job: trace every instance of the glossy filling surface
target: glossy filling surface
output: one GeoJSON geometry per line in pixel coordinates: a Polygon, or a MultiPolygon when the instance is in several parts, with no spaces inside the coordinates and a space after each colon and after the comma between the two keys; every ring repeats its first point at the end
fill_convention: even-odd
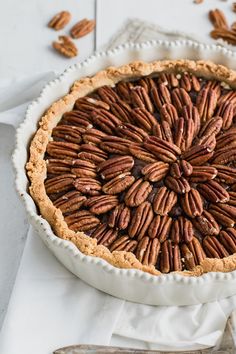
{"type": "Polygon", "coordinates": [[[82,231],[112,251],[125,251],[134,253],[137,259],[145,265],[152,265],[164,273],[186,269],[191,270],[205,258],[224,258],[236,252],[236,232],[234,228],[236,217],[236,127],[234,122],[236,99],[236,92],[223,83],[196,77],[189,73],[173,74],[164,73],[156,77],[146,77],[128,82],[119,82],[115,87],[103,86],[90,95],[77,100],[72,111],[65,113],[57,126],[53,129],[52,138],[47,147],[47,178],[45,182],[46,191],[55,206],[61,210],[69,228],[74,231],[82,231]]]}

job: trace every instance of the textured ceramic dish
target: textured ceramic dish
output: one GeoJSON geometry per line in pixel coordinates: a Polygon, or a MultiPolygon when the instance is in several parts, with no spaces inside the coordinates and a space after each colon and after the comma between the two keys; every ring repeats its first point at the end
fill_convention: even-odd
{"type": "Polygon", "coordinates": [[[207,302],[236,294],[236,271],[228,273],[208,273],[198,277],[185,277],[174,273],[166,275],[156,276],[137,270],[116,268],[99,258],[84,255],[70,242],[56,237],[47,221],[38,215],[36,207],[28,192],[28,181],[25,171],[25,166],[28,156],[28,145],[37,128],[38,121],[47,108],[55,101],[66,94],[75,80],[85,76],[90,76],[109,66],[119,66],[137,60],[150,61],[160,59],[195,59],[211,60],[216,63],[224,65],[236,70],[235,54],[221,47],[198,44],[190,41],[177,41],[173,42],[159,41],[152,41],[137,45],[127,44],[110,51],[95,54],[81,64],[75,65],[66,70],[59,78],[46,85],[39,98],[28,107],[24,121],[17,131],[17,144],[13,159],[16,172],[16,187],[27,209],[30,221],[49,248],[62,263],[72,272],[91,285],[112,295],[132,301],[148,304],[159,305],[186,305],[207,302]]]}

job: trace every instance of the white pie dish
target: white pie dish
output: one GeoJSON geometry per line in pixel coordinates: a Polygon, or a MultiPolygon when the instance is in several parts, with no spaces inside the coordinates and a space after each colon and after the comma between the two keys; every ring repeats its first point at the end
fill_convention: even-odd
{"type": "Polygon", "coordinates": [[[46,85],[39,98],[30,104],[27,110],[25,120],[17,130],[17,143],[13,158],[14,165],[16,170],[16,184],[17,190],[23,200],[29,216],[30,221],[48,247],[67,268],[79,277],[91,285],[112,295],[136,302],[155,305],[187,305],[208,302],[236,294],[236,271],[228,273],[208,273],[198,277],[185,277],[174,273],[166,275],[156,276],[133,269],[117,269],[102,259],[83,255],[71,242],[58,238],[53,232],[48,222],[39,215],[34,202],[28,193],[28,181],[24,167],[28,157],[27,151],[29,142],[36,130],[38,121],[50,104],[67,93],[74,81],[81,77],[89,76],[111,65],[118,66],[136,60],[150,61],[156,59],[180,59],[184,58],[210,60],[236,70],[235,53],[218,46],[204,45],[189,41],[177,41],[173,42],[159,41],[152,41],[141,44],[126,44],[110,51],[95,54],[81,64],[75,65],[66,70],[60,77],[46,85]]]}

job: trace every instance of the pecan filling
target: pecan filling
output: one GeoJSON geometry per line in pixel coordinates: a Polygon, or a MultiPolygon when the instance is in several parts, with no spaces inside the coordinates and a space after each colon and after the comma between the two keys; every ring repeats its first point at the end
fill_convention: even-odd
{"type": "Polygon", "coordinates": [[[236,220],[236,125],[234,121],[236,100],[236,92],[219,82],[196,77],[190,73],[174,74],[163,73],[156,77],[146,77],[128,82],[119,82],[115,87],[103,86],[90,95],[77,100],[73,110],[64,114],[58,125],[53,129],[52,138],[47,147],[47,178],[45,182],[46,192],[56,207],[60,209],[69,228],[74,231],[82,231],[113,251],[131,251],[142,264],[155,267],[164,273],[193,269],[205,258],[223,258],[236,252],[236,231],[234,227],[236,220]]]}

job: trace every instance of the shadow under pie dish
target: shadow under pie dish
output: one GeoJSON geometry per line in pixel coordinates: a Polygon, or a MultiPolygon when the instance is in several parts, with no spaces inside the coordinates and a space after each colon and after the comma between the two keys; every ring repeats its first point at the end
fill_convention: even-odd
{"type": "Polygon", "coordinates": [[[236,98],[236,73],[224,67],[207,61],[166,60],[149,63],[136,62],[116,68],[112,67],[99,72],[94,76],[76,81],[67,96],[53,104],[42,118],[38,129],[30,145],[30,157],[27,167],[30,184],[30,192],[38,206],[41,214],[50,224],[58,237],[72,241],[85,255],[100,257],[118,268],[135,268],[156,275],[163,273],[177,272],[183,275],[197,276],[210,271],[228,272],[236,269],[236,233],[234,226],[236,219],[236,190],[235,145],[236,127],[234,122],[236,98]]]}

